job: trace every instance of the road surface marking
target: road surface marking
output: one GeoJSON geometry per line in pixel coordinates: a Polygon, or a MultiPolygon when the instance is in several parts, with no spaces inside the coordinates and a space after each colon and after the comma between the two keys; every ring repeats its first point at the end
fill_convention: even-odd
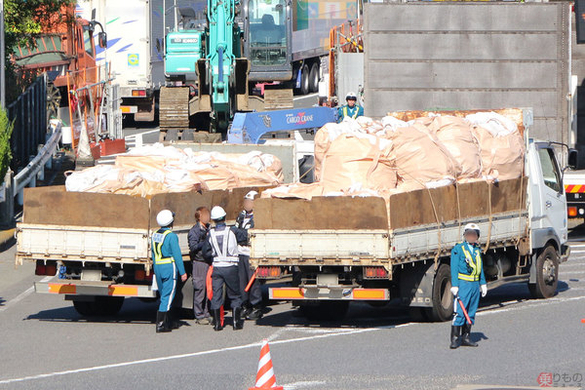
{"type": "MultiPolygon", "coordinates": [[[[33,292],[34,292],[34,286],[32,286],[11,300],[6,302],[4,306],[0,307],[0,312],[4,311],[9,307],[16,303],[17,303],[22,300],[33,292]]],[[[53,278],[55,276],[47,276],[40,281],[41,282],[47,282],[53,278]]]]}
{"type": "Polygon", "coordinates": [[[299,382],[295,382],[290,384],[286,384],[282,387],[286,390],[295,390],[304,388],[317,386],[326,384],[326,382],[324,381],[303,381],[299,382]]]}
{"type": "MultiPolygon", "coordinates": [[[[220,353],[262,347],[262,341],[248,344],[197,352],[146,359],[96,366],[49,373],[9,379],[0,380],[0,384],[8,384],[27,381],[81,373],[139,365],[202,356],[220,353]]],[[[417,323],[410,323],[408,324],[402,324],[394,326],[384,326],[373,328],[356,329],[350,332],[346,332],[315,335],[283,340],[278,340],[271,342],[272,346],[279,344],[287,344],[326,338],[371,332],[386,329],[398,328],[416,324],[417,323]]]]}
{"type": "MultiPolygon", "coordinates": [[[[262,341],[242,345],[197,352],[124,362],[55,372],[2,380],[0,380],[0,384],[7,384],[82,373],[125,367],[188,358],[196,357],[220,353],[261,347],[262,341]]],[[[271,345],[288,344],[302,342],[341,336],[358,334],[390,329],[395,329],[422,324],[415,322],[411,322],[403,324],[358,329],[336,333],[321,334],[296,338],[272,341],[271,345]]],[[[514,303],[522,303],[522,301],[511,301],[503,307],[480,311],[475,315],[482,316],[515,310],[535,308],[541,306],[585,299],[585,295],[581,296],[568,298],[552,298],[532,304],[528,303],[522,306],[517,306],[507,307],[514,303]]]]}
{"type": "Polygon", "coordinates": [[[581,296],[565,298],[558,297],[554,298],[549,298],[543,301],[538,301],[533,304],[527,303],[521,306],[512,306],[512,303],[523,303],[518,301],[509,301],[501,304],[502,307],[490,309],[479,310],[476,315],[477,316],[494,314],[511,311],[512,310],[521,310],[533,308],[541,306],[546,305],[561,303],[565,303],[569,301],[581,300],[585,299],[585,295],[581,296]]]}

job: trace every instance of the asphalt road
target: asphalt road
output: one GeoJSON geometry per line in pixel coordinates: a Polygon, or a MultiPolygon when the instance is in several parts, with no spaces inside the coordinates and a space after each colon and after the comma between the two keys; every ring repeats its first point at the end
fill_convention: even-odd
{"type": "Polygon", "coordinates": [[[450,323],[414,323],[404,311],[390,307],[376,308],[360,304],[353,305],[345,321],[316,324],[308,322],[287,303],[272,306],[273,310],[257,323],[246,322],[244,330],[236,332],[229,328],[215,333],[210,326],[200,326],[191,321],[169,334],[155,334],[154,320],[156,305],[129,298],[116,317],[87,320],[77,314],[70,303],[59,297],[35,294],[31,290],[32,282],[43,278],[35,276],[32,264],[26,264],[15,270],[13,264],[15,247],[0,252],[0,389],[113,389],[246,389],[254,385],[261,340],[269,338],[277,382],[287,389],[449,389],[462,384],[483,384],[537,386],[540,373],[551,373],[557,385],[581,386],[585,380],[585,322],[585,239],[573,237],[572,257],[560,269],[559,295],[547,300],[532,300],[525,285],[511,285],[492,290],[482,302],[472,337],[480,343],[479,348],[448,349],[450,323]]]}

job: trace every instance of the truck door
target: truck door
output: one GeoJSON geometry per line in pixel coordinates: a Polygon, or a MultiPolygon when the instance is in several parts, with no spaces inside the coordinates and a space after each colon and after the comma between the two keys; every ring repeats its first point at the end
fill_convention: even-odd
{"type": "Polygon", "coordinates": [[[541,201],[542,223],[541,227],[546,228],[553,228],[556,234],[563,244],[567,239],[567,225],[566,202],[564,188],[561,177],[559,166],[552,148],[545,144],[541,144],[536,147],[539,163],[544,183],[540,192],[541,201]]]}

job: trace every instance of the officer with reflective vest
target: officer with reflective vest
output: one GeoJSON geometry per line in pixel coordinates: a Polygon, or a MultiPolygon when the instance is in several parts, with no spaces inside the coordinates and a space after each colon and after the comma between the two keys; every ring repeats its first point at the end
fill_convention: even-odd
{"type": "Polygon", "coordinates": [[[347,117],[354,119],[364,115],[364,108],[356,104],[357,100],[356,94],[350,91],[346,96],[346,100],[347,104],[343,106],[338,109],[338,121],[341,122],[347,117]]]}
{"type": "Polygon", "coordinates": [[[479,304],[480,296],[485,297],[487,293],[487,287],[481,253],[481,251],[478,241],[480,234],[479,225],[472,223],[465,225],[463,234],[464,242],[458,244],[452,249],[451,256],[451,280],[452,284],[451,291],[455,298],[455,311],[451,329],[451,349],[457,348],[461,345],[465,346],[478,347],[477,343],[470,340],[471,327],[475,320],[475,315],[479,304]],[[472,324],[469,323],[461,306],[462,303],[472,324]]]}
{"type": "Polygon", "coordinates": [[[181,250],[179,246],[178,236],[171,231],[174,220],[174,214],[169,210],[161,210],[157,216],[157,222],[161,228],[152,234],[152,244],[151,246],[153,265],[156,281],[160,297],[160,302],[156,322],[156,332],[170,332],[172,328],[169,312],[176,292],[178,274],[182,282],[186,281],[187,277],[182,258],[181,250]]]}
{"type": "Polygon", "coordinates": [[[254,228],[254,216],[253,212],[255,196],[259,195],[257,191],[249,191],[244,198],[244,210],[238,215],[234,229],[238,243],[239,257],[240,261],[239,265],[240,287],[242,295],[243,307],[244,309],[243,314],[246,319],[253,320],[259,319],[263,316],[262,297],[261,287],[258,281],[253,282],[248,292],[244,291],[253,275],[249,262],[250,250],[248,234],[248,230],[254,228]]]}
{"type": "Polygon", "coordinates": [[[211,301],[210,307],[213,321],[214,329],[218,331],[222,330],[221,312],[224,301],[223,287],[226,286],[226,292],[231,302],[233,318],[233,329],[238,330],[243,328],[242,312],[242,301],[240,288],[239,269],[239,257],[237,240],[235,233],[225,224],[226,212],[221,206],[214,206],[211,211],[211,219],[216,225],[210,229],[204,250],[206,253],[210,252],[213,259],[212,286],[213,295],[211,301]]]}

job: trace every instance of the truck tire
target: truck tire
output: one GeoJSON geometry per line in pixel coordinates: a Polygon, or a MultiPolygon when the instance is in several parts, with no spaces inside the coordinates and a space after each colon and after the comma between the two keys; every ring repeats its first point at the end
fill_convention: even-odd
{"type": "Polygon", "coordinates": [[[307,95],[310,91],[310,81],[309,83],[310,70],[307,64],[305,64],[302,69],[301,76],[301,82],[300,91],[302,95],[307,95]]]}
{"type": "Polygon", "coordinates": [[[349,308],[349,301],[326,301],[322,302],[319,302],[315,305],[304,305],[300,306],[300,311],[305,317],[311,321],[340,321],[345,317],[349,308]]]}
{"type": "Polygon", "coordinates": [[[451,320],[453,315],[453,310],[454,300],[450,291],[451,285],[451,277],[450,266],[447,264],[441,264],[438,269],[433,282],[432,301],[433,307],[426,310],[427,317],[430,321],[443,322],[451,320]]]}
{"type": "Polygon", "coordinates": [[[310,92],[318,92],[319,88],[319,63],[313,63],[310,70],[309,77],[309,82],[310,92]]]}
{"type": "Polygon", "coordinates": [[[558,276],[559,260],[557,250],[552,246],[547,246],[538,256],[535,264],[536,270],[536,283],[533,284],[529,283],[528,285],[530,292],[533,297],[538,299],[549,298],[556,294],[558,283],[558,276]]]}
{"type": "Polygon", "coordinates": [[[124,297],[113,297],[97,296],[94,301],[73,301],[74,309],[81,315],[86,317],[101,316],[112,316],[117,314],[122,308],[124,301],[124,297]]]}

